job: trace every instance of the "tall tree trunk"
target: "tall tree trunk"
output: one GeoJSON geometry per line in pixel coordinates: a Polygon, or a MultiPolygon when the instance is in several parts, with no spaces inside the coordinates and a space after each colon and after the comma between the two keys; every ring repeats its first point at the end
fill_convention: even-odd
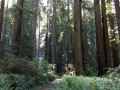
{"type": "Polygon", "coordinates": [[[119,41],[120,39],[120,5],[119,0],[114,0],[115,6],[116,17],[118,29],[119,37],[119,41]]]}
{"type": "Polygon", "coordinates": [[[37,48],[36,45],[36,33],[37,19],[37,15],[39,3],[39,0],[33,0],[32,3],[32,9],[31,22],[31,32],[33,40],[33,46],[34,44],[33,50],[34,51],[30,53],[33,53],[33,56],[37,56],[36,53],[37,48]]]}
{"type": "Polygon", "coordinates": [[[3,56],[5,56],[5,49],[6,43],[8,46],[7,40],[6,33],[10,31],[7,31],[8,20],[7,22],[8,18],[8,8],[9,0],[7,0],[6,9],[5,7],[5,12],[3,13],[5,13],[4,17],[3,26],[3,30],[1,38],[1,42],[3,43],[2,52],[3,50],[3,56]]]}
{"type": "Polygon", "coordinates": [[[82,38],[81,34],[82,30],[82,23],[81,14],[82,16],[81,11],[81,6],[82,0],[74,0],[74,25],[75,39],[75,48],[74,46],[75,50],[75,71],[76,75],[84,74],[83,66],[82,55],[82,46],[81,48],[82,44],[82,42],[81,44],[82,40],[81,38],[82,38]]]}
{"type": "Polygon", "coordinates": [[[102,23],[103,27],[103,33],[104,41],[105,55],[107,62],[107,67],[111,67],[112,66],[111,63],[112,63],[110,59],[110,53],[109,42],[108,29],[107,24],[106,11],[106,7],[105,0],[101,0],[102,16],[102,21],[103,25],[102,23]]]}
{"type": "Polygon", "coordinates": [[[40,28],[41,24],[41,20],[40,22],[41,14],[41,9],[40,7],[40,11],[39,14],[40,12],[39,21],[39,27],[38,40],[38,48],[37,52],[38,56],[37,54],[38,58],[39,61],[40,55],[40,37],[41,39],[40,35],[41,31],[41,26],[40,28]]]}
{"type": "Polygon", "coordinates": [[[4,55],[4,46],[2,41],[1,40],[2,36],[2,32],[3,20],[4,12],[4,8],[5,0],[1,0],[1,4],[0,13],[0,57],[1,59],[4,55]]]}
{"type": "Polygon", "coordinates": [[[108,19],[109,17],[109,21],[110,29],[113,33],[112,32],[111,43],[111,47],[112,55],[113,63],[113,67],[117,67],[120,63],[119,63],[118,50],[116,39],[116,33],[115,35],[116,30],[115,32],[114,20],[115,20],[113,15],[109,15],[108,19]]]}
{"type": "Polygon", "coordinates": [[[0,42],[1,40],[2,32],[3,20],[4,12],[4,8],[5,0],[1,0],[1,4],[0,13],[0,42]]]}
{"type": "MultiPolygon", "coordinates": [[[[11,32],[12,42],[12,51],[15,55],[16,51],[15,46],[16,44],[15,39],[17,27],[18,21],[18,10],[19,12],[18,7],[16,7],[14,11],[14,19],[13,23],[14,21],[13,26],[14,30],[11,32]]],[[[19,6],[19,1],[17,1],[17,6],[19,6]]],[[[14,0],[14,2],[15,2],[15,1],[14,0]]]]}
{"type": "Polygon", "coordinates": [[[52,45],[51,46],[51,63],[54,64],[56,63],[56,38],[57,24],[56,20],[57,16],[57,11],[56,13],[57,4],[56,0],[53,0],[53,26],[51,38],[52,45]]]}
{"type": "Polygon", "coordinates": [[[105,74],[105,70],[104,70],[106,67],[106,63],[105,54],[104,50],[105,52],[104,45],[104,41],[103,43],[104,39],[103,41],[103,35],[101,22],[100,9],[99,0],[94,0],[94,5],[95,13],[95,17],[96,31],[96,41],[97,49],[98,63],[98,75],[102,75],[105,74]]]}
{"type": "MultiPolygon", "coordinates": [[[[66,53],[66,61],[65,61],[67,64],[67,60],[70,59],[70,53],[71,45],[71,41],[70,37],[71,35],[70,36],[71,32],[70,34],[70,29],[68,29],[68,33],[67,42],[67,46],[66,50],[67,48],[66,53]]],[[[69,5],[70,7],[70,2],[71,1],[67,0],[67,10],[68,8],[67,13],[68,14],[67,21],[67,28],[70,28],[70,16],[69,13],[70,15],[70,10],[69,5]]]]}
{"type": "Polygon", "coordinates": [[[50,11],[49,13],[50,7],[50,2],[51,1],[47,0],[47,8],[48,6],[47,11],[47,30],[45,40],[45,53],[44,57],[47,61],[48,60],[49,63],[51,63],[51,53],[50,48],[51,50],[51,46],[50,33],[49,35],[50,31],[50,20],[49,15],[50,11]]]}
{"type": "Polygon", "coordinates": [[[47,61],[48,60],[49,63],[53,63],[51,61],[51,39],[50,41],[51,35],[49,33],[50,28],[49,27],[49,22],[48,25],[45,39],[45,53],[44,57],[47,61]]]}
{"type": "Polygon", "coordinates": [[[18,12],[17,25],[17,29],[16,30],[14,44],[15,44],[14,47],[14,51],[15,55],[20,56],[20,52],[21,48],[20,50],[21,46],[21,43],[20,45],[21,41],[20,39],[21,39],[22,23],[23,19],[23,9],[24,1],[26,0],[18,0],[19,9],[18,12]]]}

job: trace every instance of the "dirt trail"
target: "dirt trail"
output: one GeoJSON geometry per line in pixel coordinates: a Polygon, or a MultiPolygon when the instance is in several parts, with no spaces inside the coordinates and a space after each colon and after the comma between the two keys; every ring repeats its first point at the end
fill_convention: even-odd
{"type": "Polygon", "coordinates": [[[49,83],[43,87],[38,90],[49,90],[49,89],[54,87],[58,82],[56,79],[55,81],[53,81],[49,83]]]}

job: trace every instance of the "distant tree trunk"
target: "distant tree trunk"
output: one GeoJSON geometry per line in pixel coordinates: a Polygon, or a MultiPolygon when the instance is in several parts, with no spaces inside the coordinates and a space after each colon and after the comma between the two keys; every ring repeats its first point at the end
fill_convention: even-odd
{"type": "Polygon", "coordinates": [[[102,21],[103,25],[102,23],[103,27],[103,30],[104,42],[105,54],[107,62],[107,67],[111,67],[112,66],[111,63],[112,63],[110,59],[110,51],[109,42],[108,29],[107,23],[106,12],[106,7],[105,0],[101,0],[102,16],[102,21]]]}
{"type": "Polygon", "coordinates": [[[4,8],[5,0],[1,0],[1,4],[0,13],[0,57],[1,59],[4,55],[4,48],[3,50],[4,47],[3,42],[1,40],[2,36],[2,32],[3,20],[4,12],[4,8]]]}
{"type": "Polygon", "coordinates": [[[57,11],[56,13],[57,4],[56,0],[53,0],[53,25],[52,29],[51,42],[52,42],[51,45],[52,43],[51,48],[51,63],[54,64],[56,63],[56,38],[57,24],[56,20],[57,16],[57,11]]]}
{"type": "Polygon", "coordinates": [[[118,29],[119,37],[119,41],[120,39],[120,5],[119,0],[114,0],[115,6],[116,17],[118,29]]]}
{"type": "Polygon", "coordinates": [[[48,58],[48,44],[49,40],[48,37],[48,33],[46,31],[45,42],[45,53],[44,58],[49,61],[48,58]]]}
{"type": "Polygon", "coordinates": [[[44,57],[47,61],[48,60],[49,63],[51,63],[51,58],[50,45],[51,47],[50,35],[49,36],[48,31],[47,29],[45,40],[45,53],[44,57]]]}
{"type": "Polygon", "coordinates": [[[53,63],[51,61],[51,39],[50,41],[51,35],[49,33],[50,27],[49,29],[49,24],[48,22],[47,29],[45,40],[45,53],[44,57],[47,61],[48,60],[49,63],[53,63]]]}
{"type": "Polygon", "coordinates": [[[81,36],[82,38],[81,34],[82,30],[82,25],[81,27],[82,23],[81,25],[82,21],[81,16],[82,15],[81,12],[81,6],[82,0],[74,0],[74,25],[75,39],[75,48],[74,46],[75,50],[75,71],[76,75],[84,74],[83,66],[82,55],[82,46],[81,48],[82,44],[81,42],[82,42],[81,36]]]}
{"type": "Polygon", "coordinates": [[[0,13],[0,39],[1,41],[2,31],[3,20],[4,12],[4,6],[5,0],[1,0],[1,4],[0,13]]]}
{"type": "Polygon", "coordinates": [[[20,45],[21,41],[20,39],[21,39],[22,23],[23,19],[23,9],[24,1],[26,0],[18,0],[19,9],[18,12],[17,25],[17,29],[16,30],[14,44],[15,44],[14,47],[14,53],[16,56],[20,56],[20,52],[21,48],[20,50],[21,46],[21,43],[20,45]]]}
{"type": "Polygon", "coordinates": [[[118,49],[116,39],[116,33],[114,32],[116,32],[114,28],[115,28],[114,24],[114,20],[115,20],[113,15],[109,15],[108,19],[109,18],[110,31],[111,30],[112,31],[111,44],[112,57],[113,61],[113,67],[116,67],[120,64],[118,54],[118,49]]]}
{"type": "Polygon", "coordinates": [[[38,53],[37,51],[38,56],[37,54],[38,58],[39,61],[40,56],[40,39],[41,27],[40,28],[41,24],[40,18],[41,16],[41,9],[40,11],[39,14],[40,12],[39,21],[39,31],[38,35],[39,33],[38,38],[38,51],[37,49],[38,53]]]}
{"type": "Polygon", "coordinates": [[[51,46],[50,33],[49,35],[50,31],[50,20],[49,15],[50,11],[49,13],[50,5],[49,6],[50,2],[51,1],[47,0],[47,8],[48,6],[47,10],[48,8],[47,13],[47,30],[45,40],[45,50],[44,57],[47,61],[48,60],[49,63],[51,63],[51,53],[50,48],[51,50],[51,46]]]}
{"type": "Polygon", "coordinates": [[[106,71],[104,70],[106,67],[106,63],[105,54],[104,50],[105,52],[104,45],[103,35],[102,32],[103,34],[102,30],[101,19],[100,13],[100,9],[99,0],[94,0],[94,5],[95,13],[95,17],[96,31],[96,42],[97,48],[98,62],[98,75],[102,75],[105,74],[106,71]]]}
{"type": "Polygon", "coordinates": [[[34,48],[33,46],[33,52],[30,53],[33,53],[33,56],[37,56],[36,51],[37,50],[36,43],[36,33],[37,19],[37,15],[39,3],[39,0],[33,0],[32,3],[32,9],[31,22],[31,30],[32,34],[31,32],[32,35],[34,48]]]}
{"type": "MultiPolygon", "coordinates": [[[[18,21],[18,10],[19,12],[18,7],[16,7],[14,10],[14,22],[13,20],[14,24],[13,27],[14,29],[11,34],[13,35],[11,35],[12,39],[12,51],[15,55],[16,52],[15,45],[16,45],[15,43],[15,39],[17,27],[18,21]]],[[[17,0],[17,6],[20,6],[19,5],[19,1],[17,0]]]]}
{"type": "MultiPolygon", "coordinates": [[[[66,63],[69,58],[70,60],[70,54],[71,44],[70,33],[71,35],[70,30],[70,28],[68,31],[67,44],[67,49],[65,55],[66,53],[66,61],[65,61],[66,63]]],[[[67,6],[68,12],[67,13],[68,15],[67,20],[68,18],[67,23],[67,27],[69,28],[70,26],[70,22],[69,24],[70,20],[70,16],[69,13],[70,15],[70,10],[69,5],[70,7],[70,2],[71,1],[67,0],[67,6]]]]}
{"type": "Polygon", "coordinates": [[[5,12],[3,13],[5,13],[4,17],[3,26],[3,30],[1,38],[2,44],[3,42],[3,48],[2,46],[3,52],[3,56],[5,56],[5,47],[7,43],[8,45],[7,40],[6,33],[10,31],[7,31],[8,20],[7,22],[8,18],[8,8],[9,0],[7,0],[6,9],[5,7],[5,12]]]}

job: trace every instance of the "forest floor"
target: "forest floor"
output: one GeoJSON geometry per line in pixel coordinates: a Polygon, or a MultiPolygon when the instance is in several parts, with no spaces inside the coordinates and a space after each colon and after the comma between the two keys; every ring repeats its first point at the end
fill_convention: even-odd
{"type": "Polygon", "coordinates": [[[58,84],[59,80],[55,80],[51,82],[44,86],[40,88],[36,88],[35,90],[48,90],[52,88],[56,85],[58,84]]]}

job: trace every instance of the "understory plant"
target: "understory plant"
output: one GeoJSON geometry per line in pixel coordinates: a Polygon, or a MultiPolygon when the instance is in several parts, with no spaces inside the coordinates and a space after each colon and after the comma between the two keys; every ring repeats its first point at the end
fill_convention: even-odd
{"type": "Polygon", "coordinates": [[[0,77],[0,90],[28,90],[33,87],[35,86],[35,79],[36,78],[27,76],[15,74],[1,74],[0,77]]]}
{"type": "Polygon", "coordinates": [[[78,76],[74,76],[70,77],[72,76],[66,76],[68,77],[64,77],[60,83],[51,90],[120,90],[120,80],[119,78],[112,80],[114,79],[103,77],[104,78],[100,77],[90,77],[78,76]]]}
{"type": "Polygon", "coordinates": [[[39,59],[35,60],[35,59],[31,61],[31,60],[24,58],[17,57],[12,54],[7,54],[6,57],[2,58],[0,61],[0,80],[1,86],[0,86],[0,90],[4,90],[4,89],[1,89],[1,88],[5,88],[5,89],[6,90],[8,89],[6,88],[10,88],[7,90],[11,90],[9,89],[16,90],[26,90],[39,85],[40,86],[42,86],[47,83],[52,79],[50,78],[54,79],[54,72],[52,68],[52,64],[51,66],[46,60],[37,60],[39,59]]]}

